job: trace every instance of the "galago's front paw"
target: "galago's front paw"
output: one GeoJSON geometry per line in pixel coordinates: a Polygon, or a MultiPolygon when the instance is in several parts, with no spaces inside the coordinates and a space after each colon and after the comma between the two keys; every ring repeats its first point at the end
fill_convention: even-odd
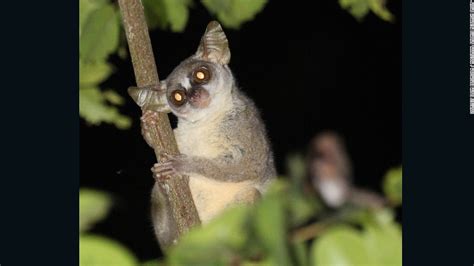
{"type": "Polygon", "coordinates": [[[155,163],[151,170],[152,170],[154,178],[158,181],[161,180],[165,180],[170,178],[170,176],[178,175],[183,173],[186,157],[185,155],[178,155],[174,156],[164,153],[163,153],[161,157],[161,162],[155,163]]]}
{"type": "Polygon", "coordinates": [[[155,146],[153,139],[153,133],[152,133],[154,129],[156,121],[157,121],[158,113],[153,111],[148,110],[144,112],[140,119],[141,121],[141,131],[142,135],[147,143],[150,147],[154,148],[155,146]]]}

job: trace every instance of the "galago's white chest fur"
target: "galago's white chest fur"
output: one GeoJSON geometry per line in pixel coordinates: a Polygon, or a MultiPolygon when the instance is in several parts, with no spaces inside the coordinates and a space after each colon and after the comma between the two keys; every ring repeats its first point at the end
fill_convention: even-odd
{"type": "MultiPolygon", "coordinates": [[[[201,220],[205,224],[211,219],[217,215],[228,206],[233,203],[236,197],[240,192],[253,186],[253,181],[233,182],[225,182],[214,180],[198,174],[189,174],[189,184],[193,199],[201,220]]],[[[217,126],[220,123],[207,123],[205,126],[188,123],[180,123],[174,132],[180,152],[187,155],[203,157],[211,159],[217,157],[226,151],[228,143],[224,143],[223,138],[220,139],[217,126]]]]}

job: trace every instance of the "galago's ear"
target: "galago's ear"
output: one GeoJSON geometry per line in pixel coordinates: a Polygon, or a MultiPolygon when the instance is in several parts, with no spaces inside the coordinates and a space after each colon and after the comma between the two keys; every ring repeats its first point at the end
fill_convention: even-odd
{"type": "Polygon", "coordinates": [[[220,24],[216,21],[211,21],[208,25],[204,34],[201,39],[200,44],[195,55],[196,58],[224,65],[228,64],[230,60],[230,52],[227,39],[225,34],[220,24]]]}
{"type": "Polygon", "coordinates": [[[155,87],[128,87],[128,93],[136,103],[138,105],[144,110],[149,110],[159,112],[163,112],[167,113],[171,112],[168,102],[166,98],[166,80],[160,82],[160,86],[158,89],[155,87]]]}

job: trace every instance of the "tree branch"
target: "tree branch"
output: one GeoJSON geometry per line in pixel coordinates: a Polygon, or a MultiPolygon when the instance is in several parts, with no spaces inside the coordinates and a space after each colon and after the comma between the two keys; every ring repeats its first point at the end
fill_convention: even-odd
{"type": "MultiPolygon", "coordinates": [[[[159,90],[159,79],[144,14],[143,6],[140,0],[118,0],[122,16],[123,23],[132,60],[136,81],[138,87],[153,87],[159,90]]],[[[199,217],[193,201],[189,186],[189,176],[172,176],[171,178],[159,182],[160,191],[165,195],[169,201],[172,214],[178,230],[174,239],[178,239],[182,234],[188,231],[191,227],[200,223],[199,217]]],[[[171,155],[178,155],[179,151],[166,113],[159,113],[153,131],[153,138],[156,145],[154,149],[157,160],[160,161],[162,152],[165,152],[171,155]]],[[[142,108],[142,112],[146,111],[147,107],[146,105],[142,108]]]]}

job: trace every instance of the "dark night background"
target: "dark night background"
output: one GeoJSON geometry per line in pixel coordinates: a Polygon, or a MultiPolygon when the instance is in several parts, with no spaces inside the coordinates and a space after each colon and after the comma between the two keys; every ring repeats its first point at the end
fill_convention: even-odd
{"type": "MultiPolygon", "coordinates": [[[[401,1],[389,1],[388,7],[396,17],[395,23],[387,23],[370,13],[362,23],[357,22],[350,14],[340,8],[336,0],[293,2],[272,0],[252,21],[244,24],[238,31],[224,28],[229,40],[232,55],[230,66],[241,87],[256,103],[260,109],[273,145],[279,173],[284,173],[284,162],[286,154],[296,151],[304,152],[309,141],[315,134],[326,129],[335,130],[344,137],[354,166],[355,184],[380,191],[381,178],[387,169],[401,164],[401,12],[401,1]]],[[[153,152],[141,138],[138,120],[141,111],[126,94],[126,88],[135,84],[131,61],[112,58],[117,67],[115,74],[103,86],[117,89],[128,101],[121,111],[133,118],[133,127],[129,130],[121,131],[110,125],[89,128],[81,119],[80,138],[80,185],[110,192],[115,198],[115,206],[107,219],[96,225],[92,232],[108,236],[119,241],[128,247],[142,260],[157,258],[159,248],[154,238],[149,217],[149,195],[153,184],[150,169],[155,160],[153,152]]],[[[216,19],[196,0],[185,31],[181,33],[157,30],[150,32],[160,76],[163,80],[179,62],[194,53],[209,20],[216,19]]]]}

